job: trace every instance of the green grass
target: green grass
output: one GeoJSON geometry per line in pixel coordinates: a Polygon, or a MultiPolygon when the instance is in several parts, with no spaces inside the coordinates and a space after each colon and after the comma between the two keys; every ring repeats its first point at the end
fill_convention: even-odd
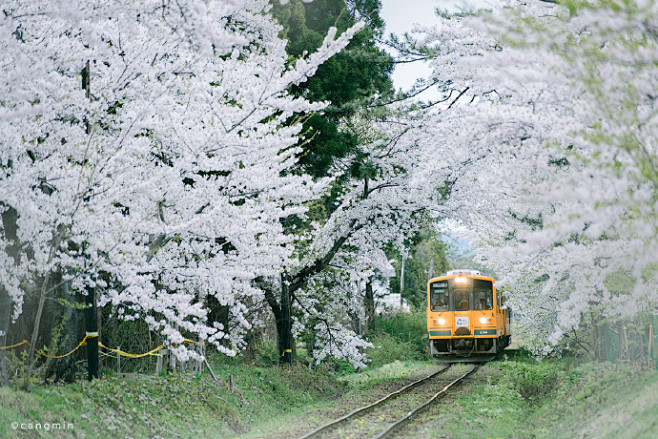
{"type": "Polygon", "coordinates": [[[351,389],[365,389],[370,388],[380,383],[398,378],[404,377],[417,370],[425,367],[437,365],[433,362],[413,360],[401,361],[397,361],[377,367],[371,366],[361,372],[347,375],[339,379],[349,384],[351,389]]]}
{"type": "MultiPolygon", "coordinates": [[[[399,378],[435,363],[409,360],[365,369],[359,373],[340,375],[323,369],[314,371],[302,366],[289,368],[249,366],[235,362],[214,363],[218,382],[208,375],[174,374],[160,376],[138,375],[109,376],[101,380],[64,385],[36,385],[27,393],[8,387],[0,387],[0,438],[195,438],[233,438],[283,437],[288,429],[304,432],[310,418],[336,411],[336,403],[358,392],[366,402],[370,388],[387,381],[399,378]],[[51,423],[71,423],[73,428],[60,430],[13,429],[12,423],[31,425],[51,423]]],[[[583,363],[568,359],[536,361],[527,354],[509,352],[501,360],[484,365],[475,378],[428,410],[423,421],[426,425],[420,437],[445,438],[640,438],[658,437],[658,372],[643,370],[627,365],[583,363]]]]}
{"type": "Polygon", "coordinates": [[[378,367],[395,361],[418,360],[429,360],[426,315],[423,311],[422,312],[404,313],[390,317],[376,317],[375,322],[375,331],[367,336],[374,347],[367,350],[367,354],[371,361],[368,367],[378,367]]]}
{"type": "MultiPolygon", "coordinates": [[[[324,417],[342,414],[342,402],[356,395],[365,402],[370,400],[372,387],[435,364],[427,359],[423,313],[378,320],[377,331],[371,333],[373,363],[358,373],[346,362],[330,361],[313,370],[300,365],[289,368],[276,366],[278,359],[275,347],[265,346],[254,352],[250,366],[242,359],[230,359],[215,355],[209,359],[219,380],[213,380],[208,373],[198,376],[183,373],[158,376],[130,374],[106,376],[101,380],[63,385],[34,385],[30,394],[8,387],[0,387],[0,438],[195,438],[233,438],[286,437],[288,431],[306,431],[311,420],[318,424],[324,417]],[[72,428],[45,431],[43,426],[50,423],[72,424],[72,428]],[[24,424],[25,429],[15,430],[14,424],[24,424]]],[[[537,361],[525,351],[508,350],[500,360],[485,364],[472,381],[427,410],[422,437],[441,438],[604,438],[638,439],[658,437],[658,372],[607,363],[585,363],[570,359],[537,361]]]]}
{"type": "Polygon", "coordinates": [[[259,422],[274,418],[343,392],[347,385],[330,375],[311,371],[303,367],[282,368],[274,367],[268,368],[233,365],[216,369],[219,380],[215,381],[208,375],[173,374],[160,376],[132,375],[109,377],[89,383],[85,381],[73,384],[48,386],[33,386],[32,391],[27,393],[7,387],[0,387],[0,438],[76,438],[80,437],[95,438],[231,438],[250,429],[259,422]],[[42,425],[50,423],[73,424],[73,428],[44,431],[42,425]],[[12,423],[25,424],[26,429],[20,431],[13,428],[12,423]],[[37,424],[42,424],[41,430],[29,429],[37,424]],[[233,377],[233,390],[230,389],[229,374],[233,377]]]}
{"type": "Polygon", "coordinates": [[[628,365],[616,367],[612,364],[582,363],[571,360],[546,360],[538,362],[531,358],[522,356],[511,359],[489,363],[480,370],[478,383],[465,387],[456,395],[443,401],[428,412],[431,419],[428,437],[437,438],[449,437],[460,438],[598,438],[625,438],[646,439],[658,437],[658,372],[644,370],[628,365]]]}

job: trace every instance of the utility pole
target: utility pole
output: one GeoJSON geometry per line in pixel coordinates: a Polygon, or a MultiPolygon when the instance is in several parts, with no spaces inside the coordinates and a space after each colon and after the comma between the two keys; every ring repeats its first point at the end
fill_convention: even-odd
{"type": "Polygon", "coordinates": [[[434,277],[433,275],[434,265],[434,261],[431,257],[430,264],[428,272],[428,282],[434,277]]]}

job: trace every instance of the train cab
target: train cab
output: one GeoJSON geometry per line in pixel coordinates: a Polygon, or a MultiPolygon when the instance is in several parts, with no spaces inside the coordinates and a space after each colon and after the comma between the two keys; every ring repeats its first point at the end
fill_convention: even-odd
{"type": "Polygon", "coordinates": [[[450,361],[481,361],[492,358],[511,342],[510,326],[511,322],[511,312],[505,304],[504,295],[495,289],[494,279],[475,270],[452,270],[429,281],[427,285],[428,304],[427,309],[427,321],[430,351],[435,358],[450,361]]]}

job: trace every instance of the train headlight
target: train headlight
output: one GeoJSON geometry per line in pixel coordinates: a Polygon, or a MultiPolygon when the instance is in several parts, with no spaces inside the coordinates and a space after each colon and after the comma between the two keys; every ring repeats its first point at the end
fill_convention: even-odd
{"type": "Polygon", "coordinates": [[[480,323],[483,324],[492,323],[492,318],[490,317],[480,317],[479,320],[480,323]]]}
{"type": "Polygon", "coordinates": [[[464,284],[468,282],[468,278],[464,276],[458,276],[454,278],[454,282],[460,284],[464,284]]]}
{"type": "Polygon", "coordinates": [[[444,318],[439,318],[438,321],[439,325],[444,325],[446,322],[444,318]]]}

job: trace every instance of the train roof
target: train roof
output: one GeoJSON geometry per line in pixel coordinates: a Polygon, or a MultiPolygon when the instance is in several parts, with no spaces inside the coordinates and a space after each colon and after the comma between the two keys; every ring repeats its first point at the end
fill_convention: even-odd
{"type": "Polygon", "coordinates": [[[440,275],[439,277],[458,275],[467,275],[480,276],[484,276],[489,277],[485,275],[484,275],[479,271],[477,270],[465,269],[454,269],[440,275]]]}
{"type": "Polygon", "coordinates": [[[477,270],[465,269],[454,269],[441,274],[430,279],[429,282],[436,280],[462,275],[463,276],[469,276],[486,279],[490,279],[494,282],[494,278],[490,275],[477,270]]]}

